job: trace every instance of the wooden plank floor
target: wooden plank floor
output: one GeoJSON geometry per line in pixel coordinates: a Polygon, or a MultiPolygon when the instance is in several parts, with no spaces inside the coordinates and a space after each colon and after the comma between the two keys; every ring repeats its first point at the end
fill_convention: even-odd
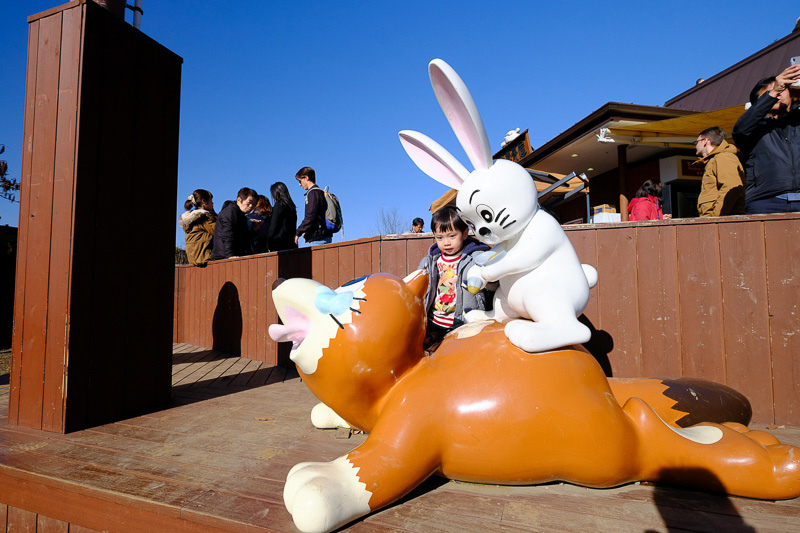
{"type": "MultiPolygon", "coordinates": [[[[342,430],[320,431],[310,426],[309,411],[316,402],[295,372],[182,344],[175,344],[173,369],[174,403],[165,410],[67,435],[57,435],[7,425],[8,375],[0,377],[0,530],[61,531],[295,531],[282,502],[283,481],[289,469],[297,462],[331,460],[363,442],[365,437],[342,430]],[[18,528],[26,520],[35,527],[18,528]]],[[[405,531],[423,532],[546,531],[800,531],[800,500],[775,502],[711,495],[648,485],[631,485],[609,490],[595,490],[564,484],[523,487],[506,487],[468,484],[433,478],[399,503],[350,526],[348,532],[405,531]]],[[[800,428],[770,428],[782,441],[800,445],[800,428]]]]}

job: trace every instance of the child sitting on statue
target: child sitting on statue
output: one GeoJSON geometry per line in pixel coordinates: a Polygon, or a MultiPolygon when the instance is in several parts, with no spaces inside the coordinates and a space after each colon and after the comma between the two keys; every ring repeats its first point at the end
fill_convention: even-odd
{"type": "Polygon", "coordinates": [[[491,307],[492,291],[483,288],[474,295],[466,289],[466,273],[474,263],[472,253],[486,251],[490,248],[468,235],[468,226],[459,216],[456,208],[452,206],[445,206],[434,213],[431,220],[431,226],[436,242],[430,247],[428,255],[422,259],[418,269],[424,269],[428,275],[428,289],[425,300],[425,306],[428,320],[424,348],[429,352],[435,350],[448,332],[463,324],[465,313],[471,310],[486,310],[491,307]]]}

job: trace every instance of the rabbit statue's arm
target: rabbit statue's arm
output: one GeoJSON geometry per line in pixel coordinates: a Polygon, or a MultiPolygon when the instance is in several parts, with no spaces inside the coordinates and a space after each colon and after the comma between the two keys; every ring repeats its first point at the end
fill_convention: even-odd
{"type": "Polygon", "coordinates": [[[474,264],[467,270],[466,283],[466,287],[470,293],[475,294],[482,289],[487,287],[487,284],[493,280],[487,280],[482,277],[482,267],[493,261],[496,262],[506,255],[504,244],[499,244],[492,249],[487,251],[475,253],[473,257],[474,264]]]}
{"type": "MultiPolygon", "coordinates": [[[[556,250],[565,243],[566,237],[557,222],[549,215],[542,211],[538,211],[527,227],[518,241],[512,246],[508,247],[506,254],[485,265],[481,271],[481,277],[487,281],[496,281],[503,277],[533,270],[540,266],[556,250]]],[[[508,243],[503,243],[506,247],[508,243]]]]}

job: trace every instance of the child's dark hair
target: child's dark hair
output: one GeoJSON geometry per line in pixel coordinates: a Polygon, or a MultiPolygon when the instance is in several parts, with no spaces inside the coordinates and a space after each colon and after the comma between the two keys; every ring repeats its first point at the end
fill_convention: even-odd
{"type": "Polygon", "coordinates": [[[455,230],[462,232],[468,229],[467,225],[460,217],[457,209],[453,206],[447,205],[434,212],[431,219],[431,231],[440,233],[455,230]]]}

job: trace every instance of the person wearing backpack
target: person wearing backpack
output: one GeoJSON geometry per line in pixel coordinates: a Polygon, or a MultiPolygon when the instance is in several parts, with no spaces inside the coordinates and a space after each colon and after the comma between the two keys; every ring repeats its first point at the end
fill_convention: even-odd
{"type": "Polygon", "coordinates": [[[305,191],[305,216],[295,232],[295,243],[297,244],[301,236],[309,246],[332,243],[333,231],[327,228],[326,221],[327,202],[324,191],[316,184],[314,168],[308,167],[303,167],[297,173],[295,177],[299,184],[305,191]]]}

